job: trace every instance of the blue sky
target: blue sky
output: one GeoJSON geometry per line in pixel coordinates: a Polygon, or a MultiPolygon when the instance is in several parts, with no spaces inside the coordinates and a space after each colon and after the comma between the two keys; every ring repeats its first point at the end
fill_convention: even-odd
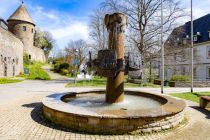
{"type": "MultiPolygon", "coordinates": [[[[56,41],[59,48],[64,48],[70,40],[75,40],[80,39],[89,40],[88,32],[89,18],[89,17],[94,9],[98,7],[102,1],[103,0],[25,0],[25,2],[24,3],[30,14],[38,27],[42,30],[46,30],[52,33],[56,41]]],[[[0,0],[0,16],[4,18],[5,20],[17,9],[20,4],[20,0],[14,0],[10,3],[6,0],[0,0]]]]}
{"type": "MultiPolygon", "coordinates": [[[[89,23],[89,17],[93,10],[98,7],[103,0],[25,0],[25,5],[37,26],[43,30],[46,30],[52,33],[57,42],[58,48],[64,48],[70,40],[75,40],[79,39],[90,40],[88,35],[89,33],[88,27],[89,23]]],[[[6,20],[17,8],[21,4],[20,0],[0,0],[0,16],[6,20]]],[[[209,13],[210,13],[210,0],[194,0],[194,18],[197,18],[209,13]]],[[[189,11],[190,11],[190,0],[181,0],[181,5],[189,11]]],[[[180,22],[186,22],[191,19],[185,18],[180,22]]]]}

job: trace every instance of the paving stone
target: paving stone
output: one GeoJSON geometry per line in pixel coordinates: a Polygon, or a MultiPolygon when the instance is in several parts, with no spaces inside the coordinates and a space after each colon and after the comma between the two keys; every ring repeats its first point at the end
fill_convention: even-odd
{"type": "MultiPolygon", "coordinates": [[[[42,106],[41,101],[43,97],[49,95],[49,92],[40,92],[40,88],[37,89],[32,89],[38,93],[30,95],[26,94],[22,95],[24,96],[19,97],[15,94],[16,99],[6,104],[0,105],[0,140],[63,140],[61,139],[70,140],[76,140],[80,139],[95,140],[95,139],[99,140],[103,139],[110,140],[114,139],[137,140],[145,139],[147,140],[151,139],[152,140],[169,140],[173,139],[180,140],[186,139],[187,140],[210,140],[209,134],[210,126],[210,111],[200,109],[197,104],[187,101],[187,106],[186,113],[189,118],[189,123],[183,126],[172,131],[171,130],[164,132],[155,133],[144,136],[136,134],[137,135],[129,135],[111,136],[103,135],[105,136],[92,135],[77,133],[68,129],[64,129],[57,126],[52,123],[50,123],[41,116],[42,112],[42,106]]],[[[2,86],[0,86],[0,94],[2,94],[2,86]]],[[[31,80],[29,82],[25,84],[31,84],[31,80]]],[[[0,101],[4,101],[1,97],[0,101]]],[[[48,86],[47,84],[44,86],[48,86]]]]}

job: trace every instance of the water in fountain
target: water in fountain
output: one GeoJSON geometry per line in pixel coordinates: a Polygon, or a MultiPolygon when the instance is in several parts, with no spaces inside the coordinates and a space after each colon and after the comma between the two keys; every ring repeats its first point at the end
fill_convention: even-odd
{"type": "Polygon", "coordinates": [[[151,98],[144,97],[140,96],[130,95],[125,95],[125,99],[124,101],[120,103],[116,103],[110,104],[105,102],[105,94],[87,94],[85,95],[77,95],[77,97],[75,98],[71,98],[65,99],[65,102],[69,103],[69,104],[86,108],[90,109],[94,109],[113,110],[126,110],[145,109],[150,109],[160,107],[161,103],[158,101],[151,98]]]}

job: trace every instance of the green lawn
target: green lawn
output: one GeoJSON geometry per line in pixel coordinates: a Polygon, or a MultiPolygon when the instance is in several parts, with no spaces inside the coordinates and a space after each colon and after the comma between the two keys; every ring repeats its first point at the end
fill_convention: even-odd
{"type": "Polygon", "coordinates": [[[13,83],[22,82],[23,80],[22,79],[18,79],[6,78],[0,78],[0,84],[8,84],[13,83]]]}
{"type": "Polygon", "coordinates": [[[29,75],[24,75],[25,78],[31,80],[50,80],[50,77],[46,71],[45,71],[40,67],[44,66],[40,63],[36,63],[31,65],[25,66],[29,68],[29,75]]]}
{"type": "Polygon", "coordinates": [[[179,93],[169,94],[171,95],[175,97],[176,97],[188,100],[195,102],[197,102],[198,104],[199,100],[199,96],[205,95],[209,95],[210,97],[210,92],[198,92],[194,93],[179,93]]]}
{"type": "MultiPolygon", "coordinates": [[[[94,77],[93,79],[89,81],[87,80],[79,81],[75,83],[69,83],[65,86],[68,87],[105,87],[106,85],[106,78],[94,77]]],[[[126,87],[161,87],[158,85],[156,85],[149,83],[142,84],[128,83],[126,81],[125,86],[126,87]]]]}

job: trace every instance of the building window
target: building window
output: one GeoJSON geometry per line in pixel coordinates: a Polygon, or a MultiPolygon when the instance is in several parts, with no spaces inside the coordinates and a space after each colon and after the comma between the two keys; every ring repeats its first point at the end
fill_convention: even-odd
{"type": "Polygon", "coordinates": [[[195,77],[196,79],[197,75],[197,69],[195,68],[193,68],[193,77],[195,77]]]}
{"type": "Polygon", "coordinates": [[[193,41],[196,41],[194,42],[198,41],[198,37],[197,36],[193,36],[193,41]]]}
{"type": "Polygon", "coordinates": [[[177,55],[178,54],[174,53],[174,58],[175,62],[177,59],[177,55]]]}
{"type": "Polygon", "coordinates": [[[18,65],[18,58],[16,58],[16,65],[18,65]]]}
{"type": "Polygon", "coordinates": [[[32,31],[33,34],[34,30],[33,27],[31,31],[32,31]]]}
{"type": "Polygon", "coordinates": [[[207,77],[209,80],[210,76],[210,67],[207,67],[207,77]]]}
{"type": "Polygon", "coordinates": [[[24,31],[26,31],[26,26],[23,26],[22,29],[24,31]]]}
{"type": "Polygon", "coordinates": [[[184,75],[185,75],[186,71],[185,67],[182,67],[181,74],[184,75]]]}
{"type": "Polygon", "coordinates": [[[207,46],[207,58],[210,58],[210,46],[207,46]]]}
{"type": "Polygon", "coordinates": [[[29,55],[29,59],[31,60],[31,55],[29,55]]]}
{"type": "Polygon", "coordinates": [[[4,61],[3,56],[2,54],[1,56],[1,62],[3,62],[4,61]]]}

